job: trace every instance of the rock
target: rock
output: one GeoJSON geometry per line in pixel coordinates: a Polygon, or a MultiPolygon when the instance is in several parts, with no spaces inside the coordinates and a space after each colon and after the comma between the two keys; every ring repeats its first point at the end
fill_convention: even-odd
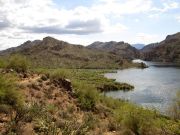
{"type": "Polygon", "coordinates": [[[141,66],[140,64],[141,68],[148,68],[148,67],[145,63],[141,62],[141,66]]]}
{"type": "Polygon", "coordinates": [[[49,79],[48,78],[46,75],[42,75],[41,78],[44,82],[45,81],[49,79]]]}
{"type": "Polygon", "coordinates": [[[72,91],[72,85],[70,80],[69,79],[65,79],[63,82],[63,86],[69,91],[72,91]]]}
{"type": "Polygon", "coordinates": [[[61,79],[55,80],[54,78],[53,82],[56,83],[54,84],[60,87],[61,89],[63,87],[68,91],[72,92],[72,85],[70,80],[68,79],[61,79]]]}
{"type": "Polygon", "coordinates": [[[35,135],[35,133],[33,129],[33,125],[30,123],[25,123],[27,124],[23,124],[21,128],[19,129],[19,133],[22,135],[35,135]]]}

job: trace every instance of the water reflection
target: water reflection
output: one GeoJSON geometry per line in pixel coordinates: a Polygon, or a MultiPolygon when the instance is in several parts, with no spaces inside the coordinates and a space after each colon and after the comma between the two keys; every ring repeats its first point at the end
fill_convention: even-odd
{"type": "Polygon", "coordinates": [[[120,70],[119,69],[117,73],[111,73],[105,74],[106,77],[114,79],[119,82],[126,82],[135,86],[135,87],[134,91],[127,92],[119,91],[114,91],[106,93],[106,95],[111,96],[115,98],[122,98],[141,105],[148,107],[155,108],[163,112],[167,109],[167,107],[171,102],[175,96],[177,91],[180,90],[180,68],[172,67],[165,67],[159,66],[161,67],[155,66],[153,66],[161,63],[154,63],[146,62],[147,65],[149,65],[149,68],[143,69],[136,69],[134,68],[130,69],[120,70]]]}

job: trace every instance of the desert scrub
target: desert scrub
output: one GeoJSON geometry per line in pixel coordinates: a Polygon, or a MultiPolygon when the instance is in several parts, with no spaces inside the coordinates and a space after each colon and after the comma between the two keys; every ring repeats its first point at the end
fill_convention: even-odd
{"type": "Polygon", "coordinates": [[[171,118],[177,120],[175,119],[179,119],[180,121],[180,91],[178,91],[175,98],[174,99],[173,103],[172,103],[168,109],[168,114],[171,118]]]}
{"type": "Polygon", "coordinates": [[[113,79],[109,79],[104,77],[104,74],[110,72],[116,72],[112,70],[104,70],[86,69],[35,69],[35,71],[39,73],[47,74],[49,75],[51,79],[63,79],[67,78],[71,80],[72,82],[73,83],[78,81],[84,84],[88,84],[93,86],[96,89],[102,92],[104,91],[117,90],[130,90],[134,89],[134,86],[131,85],[126,83],[121,83],[117,82],[113,79]]]}
{"type": "Polygon", "coordinates": [[[80,107],[85,110],[93,110],[97,103],[98,103],[99,99],[99,94],[95,88],[90,85],[85,84],[78,82],[75,83],[74,81],[73,87],[74,86],[76,93],[76,95],[80,104],[80,107]]]}
{"type": "MultiPolygon", "coordinates": [[[[79,107],[85,112],[97,113],[100,120],[101,114],[105,114],[102,116],[109,120],[109,124],[107,128],[110,130],[124,130],[123,132],[124,134],[128,133],[140,135],[145,135],[166,134],[164,133],[173,134],[179,134],[179,130],[180,124],[179,120],[174,120],[167,117],[162,116],[157,112],[152,110],[148,110],[123,100],[115,99],[105,96],[98,91],[98,88],[102,88],[106,85],[120,85],[125,88],[125,85],[116,82],[112,79],[108,79],[104,77],[104,73],[110,72],[110,70],[96,70],[74,69],[37,69],[34,71],[45,74],[49,74],[53,79],[58,79],[58,78],[62,79],[66,78],[70,79],[75,93],[75,97],[77,98],[79,107]]],[[[72,121],[70,121],[66,123],[65,122],[64,127],[61,127],[63,133],[69,133],[74,131],[70,129],[75,129],[78,127],[72,127],[74,126],[72,121]]]]}
{"type": "Polygon", "coordinates": [[[16,77],[14,75],[10,74],[5,74],[7,75],[1,74],[0,77],[0,104],[7,104],[13,106],[21,106],[23,103],[23,98],[19,91],[18,92],[18,88],[15,82],[16,81],[16,77]]]}
{"type": "Polygon", "coordinates": [[[26,72],[28,68],[30,63],[29,63],[28,59],[24,56],[16,54],[15,55],[11,55],[8,60],[6,67],[8,69],[12,69],[16,71],[17,72],[26,72]]]}
{"type": "Polygon", "coordinates": [[[6,66],[6,61],[2,58],[0,58],[0,68],[5,68],[6,66]]]}

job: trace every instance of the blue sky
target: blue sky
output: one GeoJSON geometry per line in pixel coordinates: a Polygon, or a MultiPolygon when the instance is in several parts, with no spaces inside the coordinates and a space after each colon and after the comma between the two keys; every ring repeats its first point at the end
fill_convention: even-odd
{"type": "Polygon", "coordinates": [[[79,6],[84,6],[88,7],[92,5],[94,5],[92,4],[96,1],[94,0],[54,0],[54,4],[55,2],[57,6],[61,8],[71,9],[79,6]]]}
{"type": "Polygon", "coordinates": [[[0,0],[0,50],[19,45],[27,40],[41,39],[46,36],[51,36],[55,38],[77,44],[87,45],[95,41],[124,41],[131,44],[138,43],[142,43],[147,44],[162,41],[166,36],[180,31],[180,0],[5,0],[0,0]]]}

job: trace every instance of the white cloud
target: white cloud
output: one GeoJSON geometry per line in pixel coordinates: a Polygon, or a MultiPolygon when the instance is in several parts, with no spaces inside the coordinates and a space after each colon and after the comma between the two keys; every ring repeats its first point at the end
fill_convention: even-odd
{"type": "Polygon", "coordinates": [[[180,23],[180,15],[179,15],[175,17],[178,22],[180,23]]]}
{"type": "Polygon", "coordinates": [[[152,11],[161,12],[166,12],[166,11],[179,8],[179,3],[173,1],[167,2],[167,1],[162,4],[164,6],[162,8],[154,7],[153,6],[152,11]]]}
{"type": "Polygon", "coordinates": [[[178,9],[180,8],[180,3],[170,0],[161,0],[162,4],[162,7],[158,7],[154,6],[153,7],[151,10],[151,12],[148,16],[149,18],[158,19],[161,15],[162,14],[171,10],[178,9]]]}
{"type": "Polygon", "coordinates": [[[163,37],[156,34],[141,33],[138,33],[135,38],[134,41],[142,43],[148,43],[146,44],[151,43],[152,43],[160,41],[162,38],[163,40],[163,37]]]}
{"type": "Polygon", "coordinates": [[[114,1],[106,0],[100,0],[100,2],[103,1],[103,3],[101,3],[91,8],[97,12],[95,13],[108,14],[116,14],[120,15],[133,14],[138,13],[145,12],[150,10],[152,6],[152,1],[150,0],[128,0],[124,1],[112,0],[114,1]]]}
{"type": "MultiPolygon", "coordinates": [[[[98,40],[98,39],[89,34],[99,37],[99,40],[107,39],[115,39],[119,40],[119,37],[124,37],[123,34],[131,31],[129,27],[119,21],[111,20],[111,16],[115,18],[122,18],[127,15],[151,13],[155,14],[160,12],[164,12],[168,10],[178,8],[179,4],[175,2],[169,1],[164,3],[162,8],[153,7],[153,0],[98,0],[93,4],[89,7],[83,6],[78,6],[69,10],[64,8],[60,8],[51,0],[0,0],[0,36],[1,44],[0,49],[9,47],[10,46],[17,46],[19,43],[19,41],[23,41],[41,38],[48,35],[53,36],[59,38],[63,38],[68,41],[74,40],[74,43],[80,42],[78,43],[86,44],[90,42],[90,39],[98,40]],[[69,36],[63,34],[71,34],[69,36]],[[86,35],[89,35],[90,38],[86,35]]],[[[149,41],[155,37],[144,35],[144,40],[142,37],[138,39],[144,41],[149,41]]],[[[140,20],[136,19],[133,21],[137,22],[140,20]]]]}

